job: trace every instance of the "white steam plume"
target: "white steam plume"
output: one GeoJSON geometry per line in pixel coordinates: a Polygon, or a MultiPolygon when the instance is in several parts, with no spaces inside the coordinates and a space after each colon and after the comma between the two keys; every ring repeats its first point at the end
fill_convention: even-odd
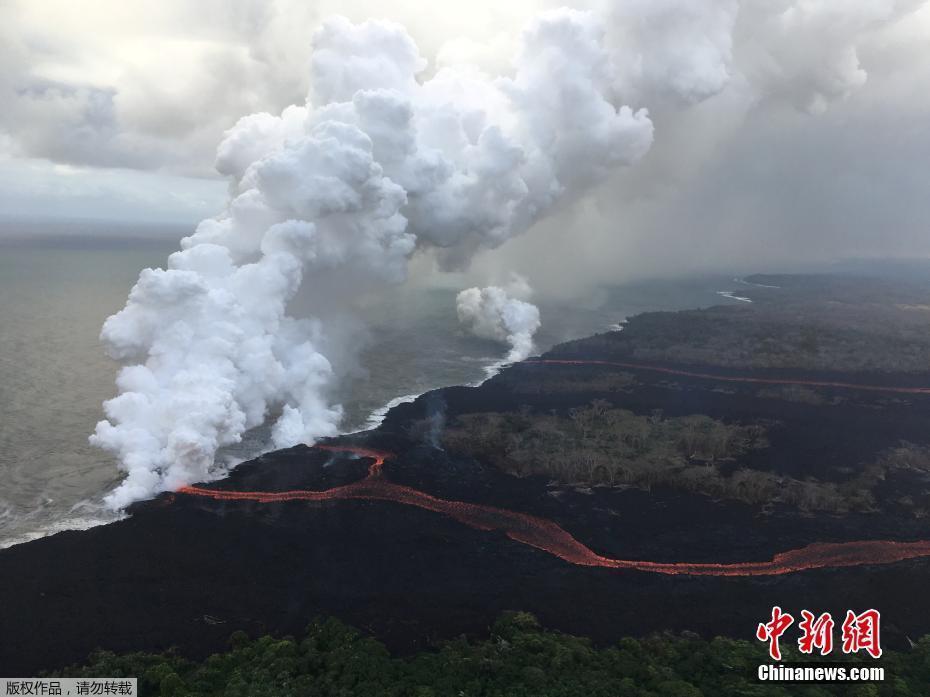
{"type": "Polygon", "coordinates": [[[271,431],[277,447],[336,433],[342,411],[327,398],[335,373],[323,351],[327,329],[318,321],[292,318],[286,308],[302,284],[325,304],[345,301],[344,288],[370,289],[376,284],[401,282],[415,248],[433,248],[444,266],[462,266],[480,248],[496,247],[527,228],[558,204],[602,180],[611,168],[636,162],[652,144],[652,125],[645,111],[615,106],[605,97],[615,79],[603,44],[601,26],[593,15],[564,9],[540,16],[524,30],[510,77],[490,77],[470,67],[443,67],[429,80],[417,81],[426,64],[403,27],[378,20],[355,25],[343,18],[329,19],[315,35],[311,93],[306,106],[290,106],[279,116],[256,114],[243,118],[226,135],[218,149],[217,169],[231,179],[229,206],[220,216],[203,221],[168,261],[167,268],[143,271],[124,309],[107,320],[101,335],[112,356],[129,363],[118,377],[119,395],[105,403],[107,419],[99,423],[91,442],[116,454],[128,476],[106,500],[112,508],[219,473],[213,457],[218,447],[239,441],[244,431],[263,422],[271,410],[282,410],[271,431]]]}
{"type": "Polygon", "coordinates": [[[508,343],[512,347],[506,358],[507,363],[526,359],[534,349],[533,336],[540,326],[540,316],[537,306],[525,301],[532,293],[524,278],[514,274],[511,282],[507,287],[489,286],[481,289],[474,287],[463,290],[457,295],[456,304],[459,322],[466,326],[476,336],[508,343]]]}
{"type": "Polygon", "coordinates": [[[625,94],[635,94],[638,98],[653,99],[669,96],[683,104],[693,104],[721,92],[732,79],[733,33],[739,10],[738,0],[626,0],[609,4],[614,33],[612,54],[617,66],[617,87],[625,94]]]}
{"type": "Polygon", "coordinates": [[[770,2],[744,0],[741,11],[743,28],[740,35],[746,74],[760,94],[768,98],[784,99],[798,108],[813,113],[822,113],[831,101],[846,98],[864,85],[869,75],[859,61],[858,44],[867,33],[913,11],[923,0],[777,0],[770,2]]]}

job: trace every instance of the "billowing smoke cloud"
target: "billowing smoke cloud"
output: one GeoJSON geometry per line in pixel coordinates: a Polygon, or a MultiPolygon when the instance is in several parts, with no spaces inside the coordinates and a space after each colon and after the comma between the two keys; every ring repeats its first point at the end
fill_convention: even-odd
{"type": "Polygon", "coordinates": [[[476,287],[465,289],[457,295],[456,306],[459,321],[478,337],[509,343],[511,349],[506,358],[507,362],[521,361],[533,352],[533,336],[540,326],[540,315],[537,307],[525,300],[532,294],[529,286],[522,277],[514,275],[507,287],[491,286],[480,289],[476,287]]]}
{"type": "Polygon", "coordinates": [[[515,241],[495,255],[481,255],[476,276],[512,269],[533,276],[540,294],[589,296],[593,286],[658,275],[799,269],[849,256],[927,255],[926,219],[930,212],[930,185],[918,174],[925,169],[921,156],[930,142],[921,126],[930,116],[930,97],[912,88],[928,81],[930,2],[920,0],[739,0],[731,18],[732,3],[688,0],[626,1],[611,3],[608,46],[617,63],[615,90],[625,98],[648,106],[658,135],[649,155],[636,167],[616,171],[581,204],[549,217],[528,237],[515,241]],[[561,234],[566,227],[578,231],[572,237],[561,234]],[[895,233],[886,233],[890,219],[895,233]]]}
{"type": "Polygon", "coordinates": [[[846,98],[865,84],[868,74],[860,62],[858,45],[869,32],[913,10],[922,3],[911,0],[817,0],[804,2],[781,0],[777,2],[747,2],[744,6],[740,36],[746,75],[761,95],[784,99],[798,108],[815,113],[823,112],[831,101],[846,98]]]}
{"type": "Polygon", "coordinates": [[[738,12],[737,0],[628,0],[610,4],[612,23],[615,29],[613,56],[617,64],[618,89],[649,101],[669,96],[685,104],[695,103],[721,92],[728,84],[732,75],[733,32],[738,12]]]}
{"type": "MultiPolygon", "coordinates": [[[[609,169],[635,162],[651,147],[653,128],[646,111],[614,106],[606,97],[615,81],[599,23],[592,14],[562,9],[539,17],[524,30],[510,77],[490,77],[471,67],[445,66],[428,80],[417,80],[426,65],[411,37],[397,24],[374,20],[355,25],[340,17],[329,21],[315,35],[311,92],[306,106],[290,106],[279,116],[258,113],[241,119],[218,146],[217,169],[230,178],[230,201],[224,214],[204,221],[168,261],[167,268],[143,271],[124,309],[107,320],[101,336],[113,356],[128,363],[118,377],[119,395],[105,404],[107,419],[99,423],[91,442],[115,453],[128,477],[106,500],[115,509],[157,492],[218,474],[213,454],[280,409],[271,431],[276,447],[336,433],[342,411],[328,399],[335,372],[325,353],[327,331],[323,322],[288,316],[288,305],[301,286],[326,303],[350,304],[350,295],[404,280],[408,260],[416,249],[431,249],[445,267],[462,267],[478,249],[493,248],[525,230],[554,207],[603,179],[609,169]]],[[[510,304],[508,333],[529,342],[539,318],[530,305],[510,304]]],[[[512,341],[514,355],[528,349],[512,341]]]]}
{"type": "MultiPolygon", "coordinates": [[[[925,176],[930,96],[913,86],[928,84],[930,0],[576,0],[575,5],[603,9],[612,103],[648,106],[659,137],[642,166],[610,175],[577,209],[580,219],[547,217],[553,234],[543,227],[495,255],[483,255],[477,279],[511,267],[534,276],[540,293],[561,292],[570,285],[662,272],[693,272],[733,265],[784,264],[849,255],[926,255],[930,246],[925,223],[930,211],[930,187],[925,176]]],[[[118,0],[78,3],[6,0],[0,4],[0,203],[3,211],[132,219],[189,219],[193,211],[218,210],[215,181],[165,178],[164,173],[203,175],[223,130],[242,114],[300,104],[311,87],[309,34],[333,9],[353,17],[386,16],[405,22],[432,63],[418,78],[446,65],[459,74],[468,61],[491,75],[515,76],[510,61],[523,22],[552,0],[421,4],[386,0],[241,0],[236,2],[165,0],[128,13],[118,0]],[[142,170],[133,177],[115,166],[142,170]]],[[[276,129],[277,115],[254,127],[276,129]]]]}

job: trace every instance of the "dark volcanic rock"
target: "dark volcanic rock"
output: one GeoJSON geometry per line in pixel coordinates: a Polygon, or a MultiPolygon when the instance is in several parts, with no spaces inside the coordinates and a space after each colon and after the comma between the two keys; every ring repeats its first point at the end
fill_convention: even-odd
{"type": "MultiPolygon", "coordinates": [[[[83,532],[67,532],[0,551],[0,675],[27,675],[83,660],[91,649],[159,650],[174,646],[194,657],[222,649],[231,632],[297,634],[317,615],[334,615],[379,637],[395,650],[410,651],[462,633],[483,634],[501,610],[518,609],[534,612],[548,626],[606,641],[668,628],[750,638],[775,603],[796,614],[803,608],[843,615],[846,609],[881,609],[885,644],[899,645],[930,630],[930,562],[926,560],[755,578],[687,577],[575,566],[499,533],[475,530],[440,514],[390,502],[358,501],[256,503],[167,494],[133,507],[129,519],[83,532]]],[[[470,411],[529,408],[563,411],[599,396],[641,414],[661,406],[668,414],[709,413],[719,417],[766,418],[777,424],[768,453],[753,466],[818,475],[866,459],[892,442],[921,439],[930,397],[911,397],[892,404],[877,395],[849,395],[828,410],[757,397],[751,387],[716,390],[706,381],[641,373],[636,391],[613,394],[554,394],[524,389],[560,368],[519,365],[478,388],[448,388],[393,410],[382,427],[353,441],[396,453],[384,466],[388,479],[446,499],[488,504],[552,519],[597,552],[625,559],[728,562],[770,559],[775,553],[821,541],[929,538],[924,522],[894,515],[804,516],[784,510],[764,515],[751,506],[670,490],[554,490],[540,478],[517,479],[472,459],[452,457],[412,434],[411,424],[441,407],[446,420],[470,411]]],[[[321,490],[362,479],[368,462],[301,446],[267,455],[243,465],[211,488],[245,491],[321,490]]]]}

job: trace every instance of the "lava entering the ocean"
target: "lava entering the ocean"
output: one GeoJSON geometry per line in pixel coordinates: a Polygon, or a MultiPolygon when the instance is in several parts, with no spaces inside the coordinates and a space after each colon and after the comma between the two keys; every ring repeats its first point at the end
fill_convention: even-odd
{"type": "Polygon", "coordinates": [[[891,563],[930,555],[930,541],[901,542],[881,540],[834,543],[815,543],[802,548],[780,553],[768,561],[728,563],[666,562],[614,559],[597,554],[554,522],[531,515],[487,505],[441,499],[414,488],[389,482],[382,467],[392,453],[347,445],[317,445],[316,448],[333,452],[341,452],[372,459],[367,475],[357,482],[320,491],[296,490],[277,492],[219,490],[195,486],[182,487],[178,493],[227,501],[249,501],[258,502],[364,500],[394,502],[446,515],[461,523],[480,530],[502,532],[515,541],[540,549],[575,565],[644,571],[669,575],[748,576],[778,575],[813,569],[891,563]]]}

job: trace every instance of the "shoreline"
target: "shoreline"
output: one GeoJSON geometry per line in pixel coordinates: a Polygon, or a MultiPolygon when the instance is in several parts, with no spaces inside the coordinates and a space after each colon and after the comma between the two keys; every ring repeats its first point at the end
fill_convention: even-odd
{"type": "MultiPolygon", "coordinates": [[[[902,646],[930,622],[930,599],[919,594],[930,559],[896,560],[880,550],[927,537],[924,524],[899,510],[887,514],[799,512],[782,505],[764,513],[758,506],[668,486],[646,488],[555,484],[543,475],[514,476],[481,456],[446,450],[427,426],[437,417],[454,426],[461,415],[490,412],[562,415],[598,399],[647,416],[660,406],[670,421],[700,411],[727,422],[751,415],[785,426],[769,434],[770,447],[751,456],[752,467],[785,469],[785,476],[830,478],[854,457],[923,431],[930,397],[911,393],[889,401],[880,393],[818,386],[827,401],[818,406],[765,397],[752,383],[718,383],[712,374],[733,375],[737,370],[703,370],[699,377],[601,365],[630,340],[625,329],[559,345],[539,359],[596,361],[587,366],[514,364],[474,387],[461,385],[432,390],[388,410],[379,428],[321,444],[396,453],[382,464],[389,488],[364,480],[372,463],[302,446],[271,452],[233,469],[227,478],[209,483],[206,496],[167,493],[132,506],[125,520],[83,531],[63,532],[0,551],[0,624],[16,626],[28,620],[36,626],[21,646],[0,647],[0,662],[28,669],[51,668],[82,659],[97,644],[115,651],[158,650],[174,644],[191,657],[209,655],[237,628],[253,635],[298,633],[313,616],[332,615],[371,632],[395,651],[410,652],[460,634],[479,637],[500,610],[521,609],[536,613],[555,629],[583,634],[600,643],[665,629],[731,637],[752,631],[773,593],[780,603],[859,607],[871,602],[875,583],[887,588],[881,599],[890,644],[902,646]],[[774,558],[795,566],[786,549],[817,555],[835,550],[865,566],[822,567],[771,576],[695,575],[688,571],[768,571],[774,558]],[[544,550],[548,533],[557,534],[576,561],[593,549],[597,565],[579,565],[544,550]],[[621,560],[649,560],[645,568],[685,573],[645,573],[621,560]],[[616,382],[618,371],[633,374],[633,382],[616,382]],[[848,423],[868,423],[870,428],[848,429],[848,423]],[[77,627],[94,627],[89,637],[77,627]],[[397,505],[416,500],[427,506],[397,505]]],[[[895,501],[894,479],[881,483],[895,501]]],[[[897,384],[901,379],[887,375],[880,383],[897,384]]]]}
{"type": "MultiPolygon", "coordinates": [[[[72,531],[83,531],[117,522],[131,515],[124,509],[97,517],[91,516],[71,516],[47,521],[34,530],[23,532],[8,538],[0,538],[0,550],[6,549],[38,540],[63,532],[72,531]]],[[[383,405],[371,412],[358,430],[348,430],[335,437],[342,437],[362,434],[376,429],[382,424],[390,411],[403,404],[411,403],[426,394],[458,385],[441,385],[416,393],[406,394],[393,398],[383,405]]],[[[504,368],[512,364],[504,359],[497,359],[482,366],[485,376],[476,382],[468,383],[468,387],[477,387],[495,376],[504,368]]],[[[242,458],[233,464],[228,463],[225,471],[217,473],[217,478],[206,481],[218,481],[228,476],[230,472],[243,463],[274,452],[279,449],[272,448],[254,453],[251,457],[242,458]]],[[[75,505],[102,509],[102,505],[87,498],[75,505]]],[[[157,498],[158,494],[150,499],[135,501],[132,505],[157,498]]],[[[98,495],[99,500],[108,492],[104,491],[98,495]]]]}

